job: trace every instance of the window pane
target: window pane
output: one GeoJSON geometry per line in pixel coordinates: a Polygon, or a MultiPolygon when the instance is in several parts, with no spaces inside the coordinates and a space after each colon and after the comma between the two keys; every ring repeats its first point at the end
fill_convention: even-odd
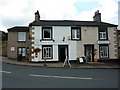
{"type": "Polygon", "coordinates": [[[101,39],[106,39],[107,35],[106,34],[106,30],[101,31],[99,32],[100,38],[101,39]]]}
{"type": "Polygon", "coordinates": [[[72,39],[80,39],[80,30],[78,29],[72,29],[72,39]]]}
{"type": "Polygon", "coordinates": [[[74,40],[75,36],[75,30],[72,30],[72,37],[74,40]]]}
{"type": "Polygon", "coordinates": [[[100,46],[100,57],[103,58],[108,58],[108,46],[100,46]]]}
{"type": "Polygon", "coordinates": [[[51,30],[49,29],[44,29],[44,33],[43,31],[44,35],[44,39],[51,39],[51,30]]]}
{"type": "Polygon", "coordinates": [[[52,47],[43,47],[43,58],[52,58],[52,47]]]}
{"type": "Polygon", "coordinates": [[[22,56],[25,56],[26,52],[26,48],[22,48],[22,56]]]}
{"type": "Polygon", "coordinates": [[[80,39],[80,31],[81,30],[77,29],[77,38],[80,39]]]}
{"type": "Polygon", "coordinates": [[[103,33],[103,38],[106,39],[106,33],[103,33]]]}
{"type": "Polygon", "coordinates": [[[21,54],[21,50],[22,52],[21,48],[18,48],[18,54],[21,54]]]}
{"type": "Polygon", "coordinates": [[[26,41],[26,32],[18,32],[18,41],[26,41]]]}

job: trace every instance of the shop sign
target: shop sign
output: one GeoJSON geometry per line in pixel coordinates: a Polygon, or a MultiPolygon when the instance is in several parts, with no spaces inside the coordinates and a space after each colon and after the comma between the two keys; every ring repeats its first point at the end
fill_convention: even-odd
{"type": "Polygon", "coordinates": [[[96,43],[101,44],[110,44],[110,41],[99,41],[96,43]]]}

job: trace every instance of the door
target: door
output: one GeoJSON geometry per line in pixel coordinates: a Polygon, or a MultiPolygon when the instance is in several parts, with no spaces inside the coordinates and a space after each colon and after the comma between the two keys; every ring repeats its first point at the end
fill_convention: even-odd
{"type": "Polygon", "coordinates": [[[26,48],[20,47],[18,49],[18,54],[22,56],[24,59],[26,55],[26,48]]]}
{"type": "Polygon", "coordinates": [[[93,53],[94,49],[94,45],[85,45],[85,54],[87,61],[88,62],[92,62],[94,58],[93,53]]]}
{"type": "Polygon", "coordinates": [[[66,58],[67,56],[68,58],[68,46],[66,45],[59,45],[58,48],[58,52],[59,60],[60,62],[64,62],[66,58]]]}

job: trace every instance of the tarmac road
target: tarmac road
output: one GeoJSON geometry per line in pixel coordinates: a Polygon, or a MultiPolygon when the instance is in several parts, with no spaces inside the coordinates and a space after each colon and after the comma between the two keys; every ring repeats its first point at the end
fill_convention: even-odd
{"type": "Polygon", "coordinates": [[[2,84],[3,88],[118,88],[118,70],[120,69],[78,69],[60,68],[54,68],[36,67],[23,66],[7,64],[3,63],[2,66],[2,71],[0,71],[1,74],[2,72],[2,84]]]}

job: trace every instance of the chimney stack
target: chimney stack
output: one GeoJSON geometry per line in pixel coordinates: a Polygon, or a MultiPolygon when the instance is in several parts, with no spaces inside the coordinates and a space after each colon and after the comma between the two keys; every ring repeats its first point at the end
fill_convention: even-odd
{"type": "Polygon", "coordinates": [[[93,20],[97,22],[101,22],[101,13],[99,13],[99,10],[97,10],[94,15],[93,20]]]}
{"type": "Polygon", "coordinates": [[[40,19],[40,15],[38,9],[36,13],[35,11],[35,21],[39,21],[40,19]]]}

